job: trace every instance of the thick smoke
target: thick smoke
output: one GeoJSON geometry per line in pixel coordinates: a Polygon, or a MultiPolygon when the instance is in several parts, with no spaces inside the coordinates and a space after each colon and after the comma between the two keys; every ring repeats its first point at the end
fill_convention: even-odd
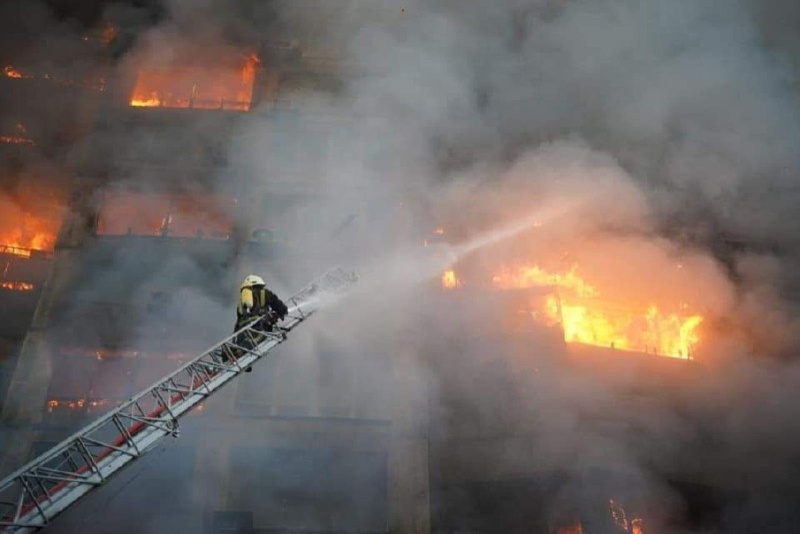
{"type": "MultiPolygon", "coordinates": [[[[565,502],[587,494],[581,476],[599,466],[626,474],[642,502],[659,503],[651,522],[678,525],[690,514],[666,480],[699,477],[745,492],[741,500],[725,502],[721,532],[749,532],[769,521],[775,531],[793,532],[797,434],[792,393],[798,386],[794,302],[785,295],[797,282],[794,206],[800,132],[795,91],[798,49],[789,2],[658,0],[354,2],[305,10],[288,1],[265,3],[166,2],[163,20],[146,30],[142,13],[117,5],[107,12],[135,29],[137,43],[119,60],[118,77],[131,76],[141,61],[180,62],[196,53],[217,57],[265,35],[275,41],[294,36],[339,48],[341,62],[329,78],[333,91],[295,95],[315,126],[301,129],[289,114],[266,113],[275,102],[266,101],[230,132],[230,173],[212,177],[213,188],[228,192],[230,176],[242,177],[243,189],[295,183],[316,192],[287,204],[277,200],[265,223],[308,253],[282,255],[267,276],[283,295],[336,262],[357,266],[365,276],[359,291],[297,341],[296,377],[312,370],[318,356],[351,354],[363,370],[360,379],[377,383],[399,347],[416,361],[418,383],[403,385],[432,398],[430,439],[468,443],[438,468],[459,480],[547,470],[566,473],[574,482],[562,487],[565,502]],[[433,288],[441,271],[459,260],[491,268],[514,262],[546,262],[564,251],[608,288],[632,298],[669,293],[702,311],[705,317],[703,366],[692,380],[665,371],[669,400],[629,393],[664,386],[640,369],[616,368],[589,375],[558,363],[565,349],[542,335],[521,348],[488,327],[489,341],[469,340],[464,333],[503,311],[502,303],[476,301],[441,318],[433,288]],[[483,435],[534,435],[533,445],[488,449],[475,444],[483,435]],[[715,245],[723,236],[763,245],[759,252],[719,251],[715,245]],[[456,243],[420,249],[417,243],[439,224],[456,243]]],[[[180,295],[197,327],[225,322],[225,289],[238,275],[224,265],[211,282],[202,261],[179,254],[139,281],[135,287],[186,286],[180,295]]],[[[132,257],[98,258],[87,287],[111,292],[127,278],[132,257]]],[[[101,147],[125,149],[152,141],[117,133],[103,138],[101,147]]],[[[176,153],[182,138],[171,133],[154,142],[176,153]]],[[[141,189],[156,190],[145,171],[128,178],[141,189]]],[[[374,392],[375,406],[400,402],[387,391],[374,392]]],[[[209,132],[221,126],[197,120],[209,132]]]]}
{"type": "MultiPolygon", "coordinates": [[[[345,45],[344,91],[335,99],[309,99],[320,110],[356,117],[353,127],[340,130],[342,137],[359,139],[358,154],[341,150],[319,162],[319,178],[336,195],[323,206],[336,212],[348,186],[359,184],[358,200],[390,210],[395,195],[416,198],[416,218],[430,213],[467,243],[522,219],[551,202],[570,200],[574,208],[533,231],[510,236],[489,255],[542,257],[558,246],[572,249],[585,269],[595,271],[617,290],[643,296],[676,289],[706,313],[707,371],[677,394],[677,403],[633,400],[622,392],[643,377],[627,375],[598,384],[596,377],[562,375],[530,393],[531,374],[511,379],[507,372],[465,384],[453,395],[462,406],[477,406],[462,423],[480,428],[505,418],[505,431],[523,430],[536,421],[541,447],[524,459],[478,453],[460,463],[487,473],[502,472],[505,465],[547,464],[566,471],[604,465],[631,472],[642,488],[640,497],[664,505],[652,521],[668,523],[688,513],[664,480],[699,470],[722,486],[741,488],[725,471],[735,465],[751,480],[746,498],[731,504],[721,527],[726,532],[745,532],[769,517],[782,526],[793,509],[785,500],[764,506],[774,494],[790,495],[786,471],[794,472],[793,434],[785,419],[794,403],[775,401],[795,388],[793,304],[780,296],[795,276],[791,259],[796,229],[791,215],[797,168],[798,129],[790,41],[771,34],[774,14],[753,2],[605,2],[506,2],[373,4],[333,19],[326,31],[345,45]],[[780,248],[783,255],[713,251],[709,245],[726,236],[780,248]],[[595,428],[582,421],[599,406],[637,428],[595,428]],[[498,403],[508,387],[518,391],[516,402],[498,403]],[[763,359],[772,356],[789,357],[783,364],[763,359]],[[747,395],[751,387],[768,395],[747,395]],[[713,454],[700,450],[713,442],[713,454]]],[[[376,224],[359,255],[372,275],[391,272],[373,298],[413,316],[433,303],[425,289],[408,290],[415,282],[408,265],[430,270],[429,261],[401,250],[385,269],[374,241],[388,242],[384,228],[376,224]]],[[[435,322],[422,323],[425,341],[419,352],[441,392],[456,383],[441,351],[454,351],[466,361],[486,348],[507,365],[520,355],[503,343],[471,347],[455,333],[449,346],[435,322]]],[[[340,342],[349,348],[365,323],[340,342]]]]}

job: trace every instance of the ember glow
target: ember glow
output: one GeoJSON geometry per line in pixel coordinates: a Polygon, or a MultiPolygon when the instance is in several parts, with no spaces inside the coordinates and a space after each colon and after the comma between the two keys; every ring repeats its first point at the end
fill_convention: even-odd
{"type": "Polygon", "coordinates": [[[255,54],[249,54],[237,65],[207,68],[190,66],[178,67],[145,68],[139,71],[135,85],[130,98],[129,105],[135,107],[157,107],[180,108],[219,109],[248,111],[251,103],[254,79],[259,60],[255,54]]]}
{"type": "Polygon", "coordinates": [[[63,86],[73,86],[86,88],[98,91],[104,91],[106,86],[106,80],[101,77],[90,76],[85,79],[74,79],[70,77],[65,77],[58,74],[45,72],[41,73],[34,73],[22,70],[11,65],[8,65],[3,68],[3,73],[7,78],[16,79],[26,79],[30,80],[35,79],[42,80],[63,86]]]}
{"type": "Polygon", "coordinates": [[[609,511],[613,522],[624,531],[628,533],[628,521],[624,509],[612,499],[613,500],[609,500],[609,511]]]}
{"type": "Polygon", "coordinates": [[[91,41],[97,41],[105,47],[109,46],[113,40],[117,37],[119,30],[116,26],[110,23],[106,22],[102,27],[82,36],[81,35],[81,40],[88,42],[91,41]]]}
{"type": "Polygon", "coordinates": [[[25,292],[34,290],[34,285],[29,283],[19,282],[0,282],[0,289],[12,291],[25,292]]]}
{"type": "Polygon", "coordinates": [[[35,142],[31,139],[27,137],[27,131],[25,127],[21,124],[17,124],[15,127],[15,133],[12,135],[8,135],[0,136],[0,143],[11,144],[20,144],[35,145],[35,142]]]}
{"type": "Polygon", "coordinates": [[[11,144],[23,144],[34,145],[35,143],[33,140],[21,137],[15,136],[0,136],[0,143],[11,144]]]}
{"type": "Polygon", "coordinates": [[[137,351],[131,350],[121,350],[99,349],[94,350],[90,352],[93,357],[98,360],[102,360],[118,358],[134,358],[139,356],[141,354],[137,351]]]}
{"type": "Polygon", "coordinates": [[[4,74],[6,77],[15,79],[30,78],[31,76],[24,75],[21,71],[10,65],[4,66],[4,74]]]}
{"type": "Polygon", "coordinates": [[[69,347],[62,347],[59,352],[65,355],[81,357],[88,357],[99,360],[130,359],[146,358],[163,359],[174,361],[183,362],[189,360],[193,355],[181,352],[144,352],[140,350],[116,348],[115,349],[105,348],[69,347]]]}
{"type": "Polygon", "coordinates": [[[110,405],[114,402],[117,402],[109,399],[89,399],[81,398],[79,399],[70,399],[66,400],[52,399],[48,400],[47,405],[48,413],[52,413],[57,409],[80,410],[86,409],[90,411],[97,408],[101,408],[110,405]]]}
{"type": "Polygon", "coordinates": [[[578,522],[567,526],[558,527],[557,534],[583,534],[582,523],[578,522]]]}
{"type": "Polygon", "coordinates": [[[501,289],[524,288],[540,286],[549,286],[555,289],[555,294],[547,298],[545,313],[550,322],[561,322],[566,342],[613,348],[619,350],[641,352],[691,360],[693,350],[699,339],[697,330],[702,321],[702,316],[690,312],[688,304],[681,302],[663,302],[646,304],[619,302],[612,291],[600,291],[577,273],[579,268],[575,265],[564,273],[551,273],[537,266],[525,267],[502,271],[493,278],[494,285],[501,289]]]}
{"type": "Polygon", "coordinates": [[[461,284],[454,270],[446,270],[442,275],[441,280],[441,284],[443,289],[454,289],[461,286],[461,284]]]}
{"type": "Polygon", "coordinates": [[[108,46],[114,39],[118,33],[118,29],[113,24],[107,23],[104,27],[102,33],[102,41],[104,46],[108,46]]]}
{"type": "Polygon", "coordinates": [[[612,499],[613,500],[609,500],[609,511],[612,522],[623,532],[633,534],[644,534],[643,523],[642,519],[638,518],[634,518],[629,521],[626,513],[622,506],[612,499]]]}

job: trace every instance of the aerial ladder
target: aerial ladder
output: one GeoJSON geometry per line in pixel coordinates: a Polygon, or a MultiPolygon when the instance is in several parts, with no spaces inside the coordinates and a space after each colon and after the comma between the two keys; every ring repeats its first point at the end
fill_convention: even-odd
{"type": "Polygon", "coordinates": [[[178,437],[179,419],[265,356],[286,339],[286,335],[326,303],[357,280],[356,273],[335,267],[288,299],[289,313],[271,331],[265,331],[253,323],[214,346],[96,421],[88,425],[7,477],[0,482],[0,533],[33,533],[46,526],[63,511],[106,482],[169,436],[178,437]]]}

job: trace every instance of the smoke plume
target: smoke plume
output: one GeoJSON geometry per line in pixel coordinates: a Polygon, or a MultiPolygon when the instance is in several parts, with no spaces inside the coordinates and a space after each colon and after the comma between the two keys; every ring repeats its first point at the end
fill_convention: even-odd
{"type": "MultiPolygon", "coordinates": [[[[463,406],[484,407],[466,411],[464,425],[479,427],[505,420],[505,431],[523,431],[536,420],[541,449],[524,460],[489,454],[465,458],[455,469],[472,468],[493,474],[508,465],[547,464],[571,472],[571,466],[613,466],[632,473],[642,486],[642,498],[666,503],[655,521],[676,524],[687,511],[666,481],[690,464],[724,486],[738,487],[722,473],[734,464],[750,475],[760,472],[743,501],[731,501],[717,528],[725,532],[743,532],[769,517],[791,524],[791,505],[763,506],[769,495],[785,493],[788,481],[757,467],[756,455],[785,472],[797,463],[785,444],[785,414],[794,406],[765,399],[794,389],[795,305],[782,295],[795,278],[792,201],[797,173],[798,126],[791,39],[773,34],[775,11],[754,2],[605,2],[380,3],[333,18],[325,31],[345,49],[344,91],[333,99],[311,98],[316,108],[358,118],[332,136],[361,139],[356,153],[337,151],[334,158],[306,154],[311,163],[321,157],[317,176],[333,191],[358,183],[360,200],[392,208],[384,193],[414,197],[416,222],[431,214],[465,243],[527,218],[538,209],[567,200],[573,208],[540,227],[492,245],[482,261],[546,258],[562,247],[613,290],[643,297],[665,290],[690,301],[706,314],[706,360],[702,378],[682,386],[674,404],[632,400],[625,390],[642,377],[634,375],[595,384],[596,378],[565,373],[554,385],[504,371],[446,393],[463,406]],[[628,420],[638,431],[599,429],[585,422],[594,405],[628,420]],[[752,252],[718,251],[712,244],[725,238],[763,244],[752,252]],[[761,384],[771,395],[746,395],[747,385],[761,384]],[[517,401],[500,402],[509,387],[516,391],[517,401]],[[715,461],[700,449],[713,441],[715,461]],[[781,257],[762,251],[780,248],[781,257]],[[541,388],[530,398],[533,382],[541,388]],[[767,358],[784,356],[780,365],[767,358]]],[[[421,357],[442,393],[456,382],[441,350],[454,351],[467,362],[487,348],[503,368],[525,357],[524,368],[535,367],[535,346],[521,356],[510,344],[470,345],[447,336],[438,321],[425,322],[421,357]]],[[[375,270],[392,273],[373,297],[413,315],[434,302],[422,287],[405,299],[391,289],[405,286],[398,270],[375,270]]],[[[358,255],[369,267],[382,249],[364,246],[358,255]]],[[[426,259],[409,260],[405,253],[391,265],[412,261],[425,270],[426,259]]],[[[387,239],[384,227],[373,224],[370,229],[387,239]]]]}
{"type": "MultiPolygon", "coordinates": [[[[262,224],[290,245],[271,261],[251,262],[283,296],[335,263],[356,267],[364,276],[360,288],[337,308],[321,315],[275,363],[294,368],[288,389],[299,406],[310,395],[330,396],[330,412],[346,411],[334,391],[315,392],[317,367],[345,359],[359,369],[358,382],[382,385],[401,354],[413,362],[414,373],[402,386],[430,400],[427,436],[438,455],[430,471],[458,482],[557,472],[568,480],[550,494],[546,513],[626,493],[621,488],[637,487],[631,496],[659,532],[686,532],[697,519],[675,481],[703,482],[727,490],[708,532],[797,531],[796,493],[798,433],[794,392],[800,384],[797,361],[798,222],[794,216],[800,134],[796,92],[798,68],[797,10],[791,2],[744,0],[654,0],[350,1],[304,9],[296,2],[197,2],[166,0],[155,15],[121,3],[106,8],[105,15],[128,29],[112,69],[116,80],[131,79],[142,64],[168,66],[204,57],[222,60],[259,42],[300,41],[301,61],[338,59],[316,78],[319,91],[292,91],[292,80],[270,81],[261,105],[236,122],[205,116],[177,129],[142,136],[109,118],[96,135],[96,157],[148,149],[166,159],[183,157],[182,144],[202,131],[209,146],[221,139],[229,167],[214,176],[164,175],[140,168],[110,179],[152,193],[170,187],[194,192],[200,181],[219,193],[281,189],[260,214],[262,224]],[[601,292],[627,300],[675,300],[702,314],[702,350],[693,369],[620,362],[609,352],[591,372],[571,363],[577,356],[543,330],[519,343],[502,332],[506,303],[476,295],[460,305],[443,304],[437,285],[441,272],[455,264],[490,273],[521,263],[556,269],[567,263],[589,277],[601,292]],[[303,121],[278,109],[284,96],[305,112],[303,121]],[[443,227],[449,243],[421,247],[436,227],[443,227]]],[[[87,293],[172,288],[180,304],[166,307],[191,325],[172,333],[184,337],[199,329],[210,340],[229,333],[225,318],[239,273],[232,265],[235,252],[176,253],[164,260],[157,251],[108,257],[89,249],[81,289],[87,293]]],[[[59,49],[60,33],[78,31],[52,20],[38,2],[24,21],[48,32],[21,56],[32,62],[46,50],[59,49]]],[[[369,418],[386,419],[404,401],[398,384],[395,391],[376,386],[368,394],[369,418]]],[[[131,335],[145,345],[163,319],[153,316],[131,335]]],[[[320,512],[319,525],[343,529],[341,520],[320,512]]],[[[480,528],[463,516],[442,528],[480,528]]],[[[69,65],[92,65],[93,57],[76,52],[69,65]]],[[[499,530],[525,530],[527,525],[510,521],[499,530]]],[[[268,371],[257,369],[251,380],[267,380],[268,371]]],[[[271,65],[264,61],[261,72],[268,80],[271,65]]],[[[209,413],[215,423],[230,415],[209,413]]]]}

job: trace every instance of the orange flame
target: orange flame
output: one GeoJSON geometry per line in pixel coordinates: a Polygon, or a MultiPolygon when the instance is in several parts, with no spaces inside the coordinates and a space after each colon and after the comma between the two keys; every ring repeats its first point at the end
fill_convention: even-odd
{"type": "Polygon", "coordinates": [[[449,290],[454,289],[460,287],[461,283],[459,279],[458,279],[454,270],[447,270],[442,274],[441,281],[442,288],[449,290]]]}
{"type": "Polygon", "coordinates": [[[27,248],[21,248],[12,246],[4,245],[0,245],[0,254],[8,254],[24,258],[29,258],[32,254],[32,250],[27,248]]]}
{"type": "Polygon", "coordinates": [[[129,106],[138,107],[194,108],[207,109],[226,109],[244,111],[249,110],[252,99],[253,85],[257,68],[260,62],[256,54],[248,54],[238,67],[231,68],[219,67],[206,69],[195,67],[144,69],[140,70],[129,101],[129,106]]]}
{"type": "Polygon", "coordinates": [[[545,314],[550,322],[561,322],[566,342],[608,347],[621,350],[650,353],[678,358],[690,359],[693,349],[699,341],[698,328],[703,319],[700,315],[686,313],[689,307],[686,303],[662,303],[661,307],[651,303],[643,308],[637,305],[610,305],[605,301],[600,301],[601,292],[577,274],[577,265],[562,274],[550,273],[537,266],[520,268],[514,271],[505,270],[493,278],[494,285],[502,289],[551,286],[557,289],[557,294],[546,299],[545,314]]]}
{"type": "Polygon", "coordinates": [[[631,534],[644,534],[643,521],[642,519],[636,518],[631,521],[631,534]]]}
{"type": "Polygon", "coordinates": [[[577,266],[573,266],[570,270],[563,274],[552,274],[536,266],[518,269],[514,271],[504,270],[499,274],[493,277],[493,282],[499,289],[523,288],[539,286],[553,286],[571,290],[581,297],[594,297],[598,296],[597,290],[591,286],[576,274],[577,266]]]}
{"type": "Polygon", "coordinates": [[[23,73],[17,69],[10,65],[4,66],[4,73],[6,77],[17,79],[27,78],[30,76],[23,75],[23,73]]]}
{"type": "Polygon", "coordinates": [[[34,255],[33,251],[53,251],[61,222],[63,203],[61,191],[30,184],[26,188],[11,192],[0,199],[0,254],[28,258],[34,255]]]}
{"type": "Polygon", "coordinates": [[[0,288],[7,290],[23,292],[32,291],[35,285],[29,283],[19,282],[0,282],[0,288]]]}
{"type": "Polygon", "coordinates": [[[0,252],[10,253],[24,257],[30,257],[32,250],[52,251],[54,247],[59,223],[58,221],[36,217],[28,213],[23,213],[15,225],[9,228],[0,227],[0,252]]]}
{"type": "Polygon", "coordinates": [[[82,80],[77,80],[47,73],[39,74],[33,74],[24,72],[10,65],[6,65],[3,70],[4,75],[8,78],[17,79],[32,79],[36,78],[46,80],[53,83],[64,86],[75,86],[88,88],[100,91],[105,91],[106,81],[104,78],[96,77],[92,77],[82,80]]]}

